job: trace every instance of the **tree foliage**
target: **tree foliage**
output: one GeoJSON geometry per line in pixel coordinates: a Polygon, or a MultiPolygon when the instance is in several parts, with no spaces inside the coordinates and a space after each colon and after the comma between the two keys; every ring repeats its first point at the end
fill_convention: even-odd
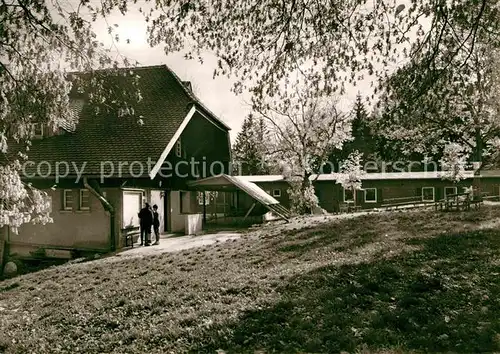
{"type": "MultiPolygon", "coordinates": [[[[97,113],[103,110],[133,114],[133,103],[141,98],[134,84],[135,76],[132,72],[123,74],[133,77],[130,88],[125,89],[120,85],[118,90],[105,78],[113,74],[113,70],[95,71],[95,69],[112,68],[131,65],[126,59],[112,54],[110,48],[105,48],[92,30],[93,23],[99,18],[109,16],[113,6],[104,3],[98,9],[88,1],[82,1],[74,6],[64,1],[0,0],[0,182],[0,226],[9,225],[14,230],[23,223],[31,221],[44,223],[51,221],[46,193],[41,192],[22,182],[21,164],[29,152],[29,143],[33,135],[33,124],[40,123],[54,131],[75,118],[70,109],[70,92],[77,92],[85,97],[95,108],[97,113]],[[85,72],[85,75],[69,75],[70,72],[85,72]],[[21,145],[26,145],[26,151],[18,150],[21,145]]],[[[127,11],[123,3],[120,10],[127,11]]],[[[108,33],[114,33],[111,26],[108,33]]]]}
{"type": "Polygon", "coordinates": [[[441,69],[440,78],[427,93],[417,95],[413,83],[423,79],[427,63],[424,61],[417,64],[403,67],[387,80],[380,103],[382,109],[377,121],[378,132],[388,138],[394,149],[399,149],[408,155],[415,152],[432,156],[441,156],[446,146],[451,143],[460,144],[470,160],[481,162],[485,156],[485,149],[490,149],[500,135],[500,123],[498,105],[498,52],[490,47],[477,43],[471,53],[469,62],[460,69],[441,69]]]}
{"type": "Polygon", "coordinates": [[[304,186],[302,181],[295,178],[292,178],[289,182],[290,187],[287,190],[290,201],[292,201],[291,206],[291,212],[298,215],[312,212],[319,205],[319,201],[316,195],[314,186],[310,183],[304,186]]]}
{"type": "Polygon", "coordinates": [[[257,110],[259,117],[263,118],[269,127],[271,135],[271,146],[269,152],[276,165],[284,167],[282,173],[287,177],[292,185],[292,194],[297,196],[294,200],[297,205],[294,207],[297,211],[304,212],[317,205],[317,198],[313,198],[311,192],[312,188],[310,178],[314,174],[319,172],[334,149],[341,149],[344,143],[351,139],[351,117],[338,109],[336,99],[331,97],[320,97],[312,96],[306,87],[296,86],[294,95],[287,99],[283,111],[268,104],[265,109],[257,110]]]}
{"type": "Polygon", "coordinates": [[[362,165],[362,154],[358,151],[353,151],[348,157],[342,164],[338,175],[337,182],[339,184],[346,190],[351,191],[353,195],[354,203],[356,202],[356,191],[361,190],[362,186],[362,178],[365,174],[362,165]]]}
{"type": "MultiPolygon", "coordinates": [[[[446,101],[452,107],[459,97],[453,88],[457,82],[464,82],[464,76],[471,77],[478,65],[478,49],[486,46],[495,51],[499,48],[499,8],[497,0],[423,0],[391,1],[379,0],[372,2],[364,0],[344,1],[319,1],[295,0],[288,2],[272,0],[254,1],[181,1],[163,0],[156,3],[156,9],[163,11],[158,15],[153,12],[147,12],[150,23],[150,44],[163,45],[167,53],[184,50],[186,41],[195,46],[185,50],[186,58],[200,58],[204,50],[215,52],[219,59],[214,75],[231,75],[237,79],[234,89],[236,93],[248,88],[253,94],[253,105],[263,109],[270,96],[274,98],[273,106],[281,110],[286,109],[287,100],[297,76],[308,84],[312,94],[321,95],[334,93],[344,93],[348,85],[355,85],[361,81],[371,80],[376,95],[387,93],[387,79],[396,68],[404,65],[403,74],[399,72],[396,79],[391,78],[388,93],[391,114],[405,115],[408,122],[413,113],[406,106],[419,107],[424,113],[421,120],[432,122],[431,115],[444,110],[446,101]]],[[[395,151],[408,152],[423,156],[425,147],[441,154],[445,142],[454,139],[441,138],[438,133],[427,134],[431,129],[412,130],[414,141],[420,139],[420,146],[410,148],[401,143],[394,145],[395,151]],[[435,140],[429,145],[429,136],[435,140]]],[[[379,140],[378,146],[404,140],[401,129],[395,129],[390,136],[379,140]]]]}
{"type": "Polygon", "coordinates": [[[245,175],[258,175],[269,174],[271,170],[268,157],[268,146],[265,145],[269,143],[269,132],[263,118],[256,119],[252,114],[244,119],[241,131],[237,135],[232,154],[234,165],[239,170],[235,172],[245,175]]]}
{"type": "Polygon", "coordinates": [[[328,159],[332,163],[331,168],[333,168],[333,172],[338,171],[337,167],[346,159],[355,151],[359,151],[362,155],[365,161],[376,162],[379,158],[377,148],[377,142],[379,138],[373,131],[371,117],[367,110],[366,106],[360,93],[357,94],[352,110],[352,140],[346,141],[341,150],[334,150],[328,159]]]}
{"type": "Polygon", "coordinates": [[[441,166],[442,170],[441,177],[442,179],[449,180],[453,182],[458,182],[465,178],[465,168],[467,161],[467,155],[464,153],[463,148],[460,144],[454,143],[450,143],[444,147],[443,156],[441,160],[441,166]]]}
{"type": "Polygon", "coordinates": [[[498,5],[496,0],[411,0],[398,2],[385,0],[321,1],[296,0],[288,1],[265,0],[256,2],[248,0],[232,1],[221,0],[189,1],[162,0],[156,2],[155,8],[161,12],[145,12],[150,22],[150,44],[155,45],[164,45],[167,53],[183,50],[187,41],[195,46],[185,51],[187,57],[197,58],[206,49],[217,54],[220,62],[213,75],[231,74],[239,79],[235,86],[235,91],[239,92],[246,87],[251,89],[258,104],[270,96],[283,96],[287,92],[282,90],[283,84],[289,84],[293,73],[300,72],[305,81],[310,82],[314,91],[329,94],[333,91],[342,92],[347,84],[354,84],[368,75],[384,80],[388,70],[402,62],[420,62],[425,59],[427,69],[422,80],[414,83],[417,95],[427,91],[438,79],[438,72],[444,67],[452,70],[469,62],[471,52],[477,42],[491,42],[498,46],[498,5]],[[463,36],[454,35],[459,29],[463,36]]]}

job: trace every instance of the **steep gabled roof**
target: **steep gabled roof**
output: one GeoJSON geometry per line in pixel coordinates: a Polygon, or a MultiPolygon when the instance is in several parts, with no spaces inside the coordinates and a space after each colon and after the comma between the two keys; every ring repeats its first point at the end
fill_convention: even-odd
{"type": "MultiPolygon", "coordinates": [[[[135,116],[118,117],[117,114],[95,114],[94,110],[87,103],[82,107],[76,106],[75,112],[80,111],[79,121],[75,128],[69,126],[63,128],[71,133],[46,138],[39,140],[34,140],[28,154],[29,160],[38,163],[45,160],[45,170],[49,164],[54,172],[56,162],[69,164],[73,173],[72,162],[79,168],[85,163],[84,173],[88,175],[99,175],[103,166],[105,171],[110,171],[112,165],[116,174],[120,161],[123,167],[121,175],[128,175],[129,165],[135,163],[135,167],[132,171],[135,176],[141,171],[138,162],[142,163],[144,176],[148,174],[146,162],[151,161],[151,165],[156,162],[174,135],[193,106],[225,131],[231,129],[205,107],[200,101],[166,65],[133,68],[132,71],[140,77],[138,86],[143,98],[141,102],[134,104],[135,116]]],[[[27,171],[31,174],[41,171],[27,171]]]]}

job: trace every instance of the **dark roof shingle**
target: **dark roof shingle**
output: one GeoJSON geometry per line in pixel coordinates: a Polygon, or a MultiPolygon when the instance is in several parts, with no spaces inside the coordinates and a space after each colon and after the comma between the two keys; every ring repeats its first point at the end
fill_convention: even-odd
{"type": "MultiPolygon", "coordinates": [[[[76,111],[81,110],[78,124],[73,132],[34,141],[28,153],[29,160],[37,164],[44,162],[45,169],[37,171],[33,165],[31,173],[43,174],[50,164],[53,176],[56,163],[69,165],[71,174],[75,174],[75,165],[79,170],[85,165],[84,174],[91,175],[100,175],[103,170],[108,171],[113,167],[115,176],[117,176],[119,164],[123,166],[121,175],[129,175],[129,165],[134,164],[133,174],[138,175],[142,165],[144,176],[148,173],[147,161],[151,161],[149,168],[156,162],[194,104],[210,115],[212,119],[228,130],[230,129],[204,106],[185,86],[182,82],[168,67],[162,65],[131,69],[140,77],[138,85],[143,98],[141,102],[134,104],[135,116],[127,116],[119,117],[115,114],[95,114],[94,110],[87,104],[82,107],[75,106],[76,111]]],[[[62,128],[71,131],[71,126],[62,128]]]]}

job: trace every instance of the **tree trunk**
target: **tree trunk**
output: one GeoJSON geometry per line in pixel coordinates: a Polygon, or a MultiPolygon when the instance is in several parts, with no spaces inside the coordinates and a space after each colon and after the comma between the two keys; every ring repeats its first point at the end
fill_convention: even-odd
{"type": "MultiPolygon", "coordinates": [[[[306,193],[311,183],[309,177],[310,179],[311,174],[305,173],[302,180],[301,185],[300,192],[301,190],[301,195],[304,201],[307,201],[306,193]]],[[[303,213],[310,214],[312,213],[312,209],[306,205],[303,213]]]]}
{"type": "Polygon", "coordinates": [[[483,146],[483,140],[481,134],[480,116],[483,112],[484,104],[482,95],[485,89],[482,85],[483,81],[479,63],[476,58],[476,69],[477,67],[476,75],[477,83],[476,89],[479,94],[479,99],[474,117],[475,133],[475,140],[476,144],[475,149],[474,159],[479,165],[477,169],[474,173],[472,185],[473,185],[473,194],[477,192],[480,196],[481,192],[480,179],[480,173],[483,166],[483,158],[482,154],[483,146]]]}
{"type": "MultiPolygon", "coordinates": [[[[478,168],[474,172],[472,184],[473,190],[473,195],[481,195],[481,184],[480,177],[481,171],[483,167],[483,158],[482,154],[483,146],[483,141],[481,135],[481,130],[478,122],[474,122],[476,123],[475,132],[475,139],[476,145],[473,159],[478,163],[478,168]]],[[[474,120],[477,121],[477,118],[474,120]]]]}

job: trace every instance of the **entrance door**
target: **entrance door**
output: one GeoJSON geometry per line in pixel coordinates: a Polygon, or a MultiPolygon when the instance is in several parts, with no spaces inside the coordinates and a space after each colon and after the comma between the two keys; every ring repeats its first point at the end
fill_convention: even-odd
{"type": "Polygon", "coordinates": [[[138,214],[142,206],[142,198],[143,196],[141,191],[123,191],[122,214],[122,228],[129,227],[139,227],[139,221],[138,214]]]}

